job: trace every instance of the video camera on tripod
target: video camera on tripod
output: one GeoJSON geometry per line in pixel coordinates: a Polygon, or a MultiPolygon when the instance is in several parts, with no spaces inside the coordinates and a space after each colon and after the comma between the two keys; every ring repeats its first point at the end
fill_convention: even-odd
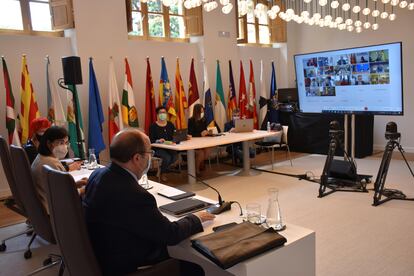
{"type": "Polygon", "coordinates": [[[340,129],[339,121],[331,121],[329,132],[330,140],[328,153],[320,180],[320,185],[318,197],[322,197],[337,191],[362,192],[368,192],[366,189],[366,184],[370,182],[371,175],[358,175],[354,159],[350,157],[344,148],[343,141],[343,137],[344,131],[340,129]],[[345,160],[340,160],[334,159],[335,153],[338,147],[344,150],[345,160]],[[326,188],[330,188],[330,191],[326,192],[326,188]]]}
{"type": "Polygon", "coordinates": [[[404,154],[404,150],[400,143],[401,137],[401,133],[398,132],[397,125],[395,122],[387,122],[386,128],[385,137],[388,141],[385,148],[381,163],[374,186],[375,191],[373,201],[373,206],[377,206],[385,202],[393,199],[402,200],[407,200],[414,201],[414,198],[407,198],[405,194],[401,191],[394,189],[385,189],[385,183],[388,172],[389,166],[392,159],[392,154],[395,148],[397,147],[412,175],[414,178],[414,174],[404,154]],[[383,195],[386,198],[381,199],[383,195]]]}

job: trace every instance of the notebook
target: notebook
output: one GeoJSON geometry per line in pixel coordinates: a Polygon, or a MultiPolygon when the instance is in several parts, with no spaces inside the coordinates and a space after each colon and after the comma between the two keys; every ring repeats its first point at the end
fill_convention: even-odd
{"type": "Polygon", "coordinates": [[[161,211],[174,216],[178,217],[201,210],[208,208],[211,204],[197,199],[192,198],[188,198],[186,199],[180,200],[175,202],[160,206],[159,208],[161,211]]]}
{"type": "Polygon", "coordinates": [[[187,192],[171,187],[167,187],[158,191],[158,194],[167,198],[174,200],[178,200],[189,197],[196,195],[192,192],[187,192]]]}
{"type": "Polygon", "coordinates": [[[252,132],[253,130],[253,119],[238,119],[236,120],[235,121],[235,127],[234,132],[238,133],[243,132],[252,132]]]}

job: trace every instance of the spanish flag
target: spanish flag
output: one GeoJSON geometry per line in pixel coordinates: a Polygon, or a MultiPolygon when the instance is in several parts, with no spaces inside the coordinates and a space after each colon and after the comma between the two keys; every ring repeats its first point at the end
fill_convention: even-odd
{"type": "Polygon", "coordinates": [[[23,55],[22,60],[21,88],[21,111],[20,118],[21,132],[22,130],[21,137],[21,141],[24,145],[32,135],[30,132],[30,122],[36,118],[40,117],[40,114],[36,100],[35,94],[33,88],[30,78],[28,68],[26,61],[26,55],[23,55]]]}

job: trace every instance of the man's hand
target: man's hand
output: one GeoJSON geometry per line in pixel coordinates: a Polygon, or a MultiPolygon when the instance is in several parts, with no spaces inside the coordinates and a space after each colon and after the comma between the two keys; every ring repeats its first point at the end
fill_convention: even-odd
{"type": "Polygon", "coordinates": [[[198,217],[201,221],[202,222],[204,222],[214,220],[215,217],[216,216],[205,211],[199,211],[201,212],[197,212],[193,214],[198,217]]]}
{"type": "Polygon", "coordinates": [[[162,138],[160,139],[159,139],[155,142],[160,143],[164,143],[165,141],[166,140],[162,138]]]}
{"type": "Polygon", "coordinates": [[[82,187],[86,185],[88,181],[88,178],[85,177],[77,181],[76,182],[76,187],[78,188],[82,187]]]}
{"type": "Polygon", "coordinates": [[[82,161],[76,161],[70,164],[68,164],[69,171],[80,170],[81,168],[82,161]]]}

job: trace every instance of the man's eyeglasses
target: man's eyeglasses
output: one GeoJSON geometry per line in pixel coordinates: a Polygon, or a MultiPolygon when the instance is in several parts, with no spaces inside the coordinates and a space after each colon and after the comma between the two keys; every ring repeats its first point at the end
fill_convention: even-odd
{"type": "Polygon", "coordinates": [[[153,157],[155,153],[155,151],[153,150],[149,150],[151,151],[143,151],[138,153],[144,154],[147,153],[151,154],[151,157],[153,157]]]}

